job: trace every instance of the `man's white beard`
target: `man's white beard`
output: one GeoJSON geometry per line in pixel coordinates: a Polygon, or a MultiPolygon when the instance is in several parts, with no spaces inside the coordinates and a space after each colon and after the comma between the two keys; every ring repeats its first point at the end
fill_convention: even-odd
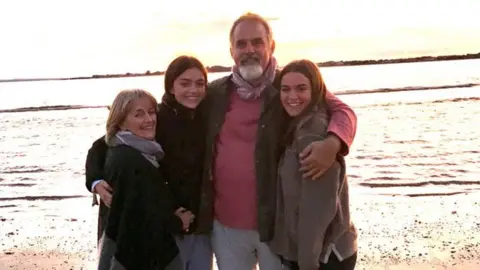
{"type": "Polygon", "coordinates": [[[260,64],[251,64],[249,65],[241,65],[239,68],[239,72],[243,79],[247,81],[255,80],[259,78],[263,73],[263,69],[260,64]]]}

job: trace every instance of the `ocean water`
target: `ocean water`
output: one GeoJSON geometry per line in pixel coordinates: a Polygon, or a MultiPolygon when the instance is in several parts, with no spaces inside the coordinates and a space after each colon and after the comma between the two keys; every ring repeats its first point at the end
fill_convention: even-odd
{"type": "MultiPolygon", "coordinates": [[[[350,182],[358,192],[400,196],[450,195],[478,191],[480,187],[480,60],[455,61],[321,68],[328,87],[356,111],[358,118],[358,131],[350,153],[347,159],[350,182]]],[[[0,111],[29,107],[34,110],[22,112],[0,112],[0,216],[13,212],[22,212],[35,200],[87,199],[88,193],[84,185],[84,163],[87,151],[93,141],[103,134],[108,111],[104,108],[90,108],[109,104],[119,90],[129,88],[145,88],[160,98],[163,92],[163,77],[145,77],[60,81],[0,83],[0,111]],[[77,105],[88,107],[83,109],[49,110],[49,106],[57,105],[69,107],[77,105]]],[[[210,79],[215,79],[225,74],[210,74],[210,79]]]]}

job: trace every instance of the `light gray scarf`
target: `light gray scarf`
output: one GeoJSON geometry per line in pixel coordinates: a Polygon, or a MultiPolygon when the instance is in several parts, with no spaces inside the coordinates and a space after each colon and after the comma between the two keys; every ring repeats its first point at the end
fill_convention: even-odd
{"type": "Polygon", "coordinates": [[[265,87],[272,84],[275,78],[277,66],[277,60],[272,56],[269,64],[264,72],[261,77],[256,80],[258,84],[253,85],[245,80],[242,77],[237,66],[232,66],[232,81],[236,86],[236,90],[238,94],[242,99],[247,100],[251,100],[259,98],[265,87]]]}
{"type": "MultiPolygon", "coordinates": [[[[110,146],[123,145],[127,145],[131,147],[136,149],[141,152],[143,156],[157,168],[159,167],[159,162],[164,156],[164,152],[160,144],[155,141],[147,140],[143,138],[139,137],[135,135],[129,131],[118,131],[116,136],[112,138],[110,143],[107,144],[110,146]]],[[[94,193],[92,193],[92,206],[100,204],[98,202],[97,195],[94,193]]]]}
{"type": "Polygon", "coordinates": [[[164,152],[160,144],[153,140],[148,140],[135,135],[129,131],[119,131],[113,139],[112,137],[111,146],[122,145],[127,145],[141,152],[144,157],[156,167],[160,167],[158,162],[164,157],[164,152]]]}

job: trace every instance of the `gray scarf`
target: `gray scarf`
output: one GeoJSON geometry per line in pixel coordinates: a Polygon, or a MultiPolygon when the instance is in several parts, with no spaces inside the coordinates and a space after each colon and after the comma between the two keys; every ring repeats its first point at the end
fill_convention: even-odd
{"type": "Polygon", "coordinates": [[[232,67],[232,81],[236,86],[236,90],[238,94],[242,99],[247,100],[253,100],[259,98],[265,87],[272,84],[275,78],[277,66],[276,58],[272,56],[269,64],[264,72],[261,77],[256,80],[257,84],[253,85],[245,80],[244,80],[239,71],[239,67],[235,66],[232,67]]]}
{"type": "Polygon", "coordinates": [[[160,167],[158,161],[164,157],[164,152],[160,144],[153,140],[148,140],[135,135],[129,131],[119,131],[113,139],[112,137],[111,146],[122,145],[127,145],[141,152],[144,157],[156,167],[160,167]]]}

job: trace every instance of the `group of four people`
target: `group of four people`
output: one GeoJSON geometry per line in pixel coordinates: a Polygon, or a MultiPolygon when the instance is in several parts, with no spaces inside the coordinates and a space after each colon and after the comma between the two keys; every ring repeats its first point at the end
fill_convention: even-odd
{"type": "Polygon", "coordinates": [[[164,93],[160,105],[151,94],[143,90],[126,90],[119,93],[111,106],[106,126],[106,135],[94,142],[88,153],[86,165],[86,185],[88,190],[100,196],[98,240],[100,252],[98,270],[136,269],[143,270],[211,270],[213,253],[220,270],[250,270],[258,263],[261,270],[296,269],[307,270],[354,269],[357,255],[357,232],[350,219],[348,187],[344,157],[348,152],[356,131],[356,117],[353,110],[328,91],[316,65],[307,60],[293,61],[279,71],[274,56],[275,44],[270,25],[259,15],[248,13],[238,18],[230,29],[230,51],[235,64],[230,75],[208,83],[206,69],[200,61],[191,56],[180,56],[169,65],[165,73],[164,93]]]}

